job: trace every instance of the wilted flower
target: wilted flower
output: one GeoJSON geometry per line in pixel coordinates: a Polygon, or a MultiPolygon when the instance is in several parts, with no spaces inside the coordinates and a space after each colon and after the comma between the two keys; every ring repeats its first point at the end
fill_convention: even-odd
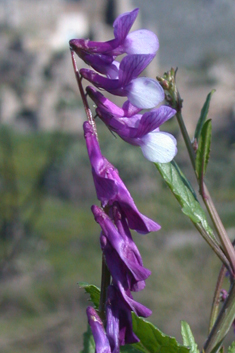
{"type": "Polygon", "coordinates": [[[147,308],[133,300],[131,295],[129,292],[129,297],[124,291],[120,291],[120,289],[113,285],[108,286],[107,294],[106,315],[107,323],[106,330],[112,351],[118,353],[120,345],[131,344],[139,341],[138,337],[134,333],[132,327],[132,318],[131,311],[135,312],[138,316],[147,317],[151,315],[151,311],[147,308]]]}
{"type": "Polygon", "coordinates": [[[84,131],[87,147],[89,157],[92,168],[92,173],[97,194],[97,198],[101,201],[103,207],[112,205],[117,202],[128,221],[129,228],[136,230],[137,232],[145,234],[151,231],[156,231],[160,229],[160,227],[157,223],[140,213],[135,204],[130,194],[125,185],[119,176],[117,169],[103,156],[102,156],[98,142],[92,127],[88,122],[84,122],[84,131]]]}
{"type": "Polygon", "coordinates": [[[97,206],[92,206],[92,211],[96,221],[100,226],[102,230],[100,242],[101,242],[101,247],[105,256],[107,265],[113,278],[113,283],[118,283],[120,282],[125,289],[129,289],[133,291],[137,291],[144,288],[144,281],[148,278],[151,273],[149,270],[143,267],[143,263],[139,252],[132,238],[124,217],[119,209],[117,210],[118,206],[114,206],[115,220],[114,218],[115,223],[121,222],[122,224],[118,224],[119,228],[118,230],[112,221],[106,213],[102,209],[97,206]],[[140,281],[140,286],[137,285],[140,281]]]}

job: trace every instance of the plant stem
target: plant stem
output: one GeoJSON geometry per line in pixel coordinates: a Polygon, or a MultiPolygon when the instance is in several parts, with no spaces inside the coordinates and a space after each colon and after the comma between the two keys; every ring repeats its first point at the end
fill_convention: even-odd
{"type": "Polygon", "coordinates": [[[213,325],[214,325],[217,318],[219,309],[219,305],[221,301],[220,299],[221,291],[223,283],[224,278],[227,271],[226,267],[223,265],[222,265],[218,278],[216,285],[213,301],[212,306],[210,318],[209,329],[209,334],[212,329],[213,325]]]}
{"type": "Polygon", "coordinates": [[[104,323],[106,317],[105,313],[106,295],[107,288],[110,284],[110,278],[111,278],[109,269],[108,268],[105,261],[104,255],[102,255],[102,266],[101,285],[100,301],[99,306],[99,315],[104,323]]]}
{"type": "MultiPolygon", "coordinates": [[[[221,220],[215,207],[205,183],[203,183],[203,191],[201,194],[203,200],[215,228],[219,237],[223,250],[228,259],[233,273],[235,273],[235,255],[234,248],[229,238],[221,220]]],[[[192,145],[186,128],[180,111],[178,111],[176,115],[177,119],[179,125],[186,145],[190,158],[194,171],[195,173],[195,153],[192,145]]]]}
{"type": "MultiPolygon", "coordinates": [[[[218,351],[235,318],[235,282],[233,282],[230,289],[227,300],[225,302],[216,320],[214,325],[211,330],[203,349],[204,352],[207,353],[213,352],[214,353],[218,351]]],[[[230,240],[219,216],[210,195],[204,182],[202,186],[203,188],[201,194],[202,197],[211,219],[217,232],[223,250],[227,259],[228,259],[230,266],[230,274],[233,275],[235,274],[235,255],[234,248],[230,240]]],[[[187,131],[183,121],[180,109],[176,114],[179,125],[187,148],[194,171],[195,173],[195,154],[187,131]]],[[[214,322],[215,316],[211,317],[214,322]]]]}
{"type": "Polygon", "coordinates": [[[213,351],[213,353],[217,352],[219,350],[222,343],[232,324],[234,320],[235,316],[235,281],[233,281],[227,298],[222,308],[212,329],[206,341],[203,349],[205,353],[209,353],[213,351]]]}
{"type": "Polygon", "coordinates": [[[80,92],[84,107],[86,115],[87,115],[87,119],[92,126],[98,140],[98,138],[97,131],[95,122],[94,121],[91,110],[89,107],[82,85],[81,80],[82,82],[82,78],[79,73],[76,62],[75,58],[75,54],[73,50],[71,50],[71,55],[73,67],[78,86],[80,92]]]}
{"type": "Polygon", "coordinates": [[[200,234],[201,234],[204,239],[216,254],[219,258],[227,270],[230,272],[232,271],[228,260],[224,253],[217,243],[212,237],[208,236],[208,234],[202,226],[198,223],[193,223],[196,228],[200,234]]]}

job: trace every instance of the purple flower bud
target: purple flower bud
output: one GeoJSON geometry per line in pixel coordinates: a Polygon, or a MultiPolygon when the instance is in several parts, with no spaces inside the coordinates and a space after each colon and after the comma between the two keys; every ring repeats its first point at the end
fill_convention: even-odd
{"type": "Polygon", "coordinates": [[[150,31],[142,29],[128,34],[138,14],[139,9],[136,9],[131,12],[128,12],[121,15],[116,19],[113,25],[114,29],[114,39],[106,42],[98,42],[81,39],[73,39],[69,41],[71,49],[75,51],[79,57],[96,70],[101,73],[106,74],[106,72],[116,56],[124,53],[131,54],[151,54],[155,55],[159,47],[158,39],[154,33],[150,31]]]}
{"type": "Polygon", "coordinates": [[[88,306],[87,311],[88,321],[91,328],[95,343],[96,347],[95,353],[111,353],[111,351],[109,341],[107,337],[101,320],[94,308],[88,306]]]}
{"type": "Polygon", "coordinates": [[[103,207],[108,205],[110,206],[117,202],[128,221],[129,228],[136,230],[137,232],[145,234],[151,231],[156,231],[160,229],[160,225],[140,213],[137,208],[129,192],[119,176],[118,172],[115,168],[106,158],[102,156],[98,142],[92,127],[88,122],[84,122],[84,131],[87,147],[89,157],[92,168],[93,177],[98,199],[101,201],[103,207]]]}

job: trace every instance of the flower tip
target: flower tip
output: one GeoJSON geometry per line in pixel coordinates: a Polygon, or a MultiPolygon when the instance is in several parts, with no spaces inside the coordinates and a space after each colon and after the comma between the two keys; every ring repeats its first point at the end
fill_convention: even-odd
{"type": "Polygon", "coordinates": [[[80,49],[82,48],[81,42],[84,42],[84,40],[80,39],[71,39],[69,42],[70,49],[75,51],[77,53],[79,50],[80,49]]]}

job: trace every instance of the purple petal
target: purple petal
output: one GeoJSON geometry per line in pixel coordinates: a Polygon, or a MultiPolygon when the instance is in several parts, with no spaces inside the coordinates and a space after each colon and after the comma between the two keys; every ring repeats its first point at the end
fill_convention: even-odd
{"type": "MultiPolygon", "coordinates": [[[[120,117],[125,115],[125,110],[119,107],[109,100],[102,94],[93,87],[92,86],[88,86],[86,89],[86,91],[90,98],[93,100],[97,107],[102,107],[104,108],[112,114],[115,115],[120,116],[120,117]]],[[[128,109],[131,110],[131,107],[128,109]]]]}
{"type": "Polygon", "coordinates": [[[111,92],[115,90],[120,88],[120,84],[119,80],[115,79],[110,79],[102,76],[98,74],[94,71],[89,69],[81,69],[80,72],[81,76],[86,79],[97,87],[102,88],[106,90],[111,92]]]}
{"type": "Polygon", "coordinates": [[[123,45],[124,51],[128,54],[153,54],[155,55],[159,47],[159,42],[157,36],[152,32],[148,30],[142,29],[140,30],[134,31],[128,34],[125,40],[123,45]]]}
{"type": "Polygon", "coordinates": [[[127,96],[131,103],[135,106],[139,108],[146,109],[150,109],[156,106],[161,102],[163,101],[165,96],[164,94],[164,90],[163,89],[157,81],[153,79],[142,77],[134,79],[129,85],[124,88],[127,92],[127,96]]]}
{"type": "Polygon", "coordinates": [[[139,341],[138,337],[134,333],[132,327],[132,319],[131,312],[129,306],[125,302],[117,289],[112,285],[108,286],[107,297],[106,312],[107,324],[106,329],[108,338],[112,349],[112,353],[115,352],[115,353],[119,352],[119,345],[123,345],[128,344],[135,343],[139,341]]]}
{"type": "Polygon", "coordinates": [[[138,108],[132,104],[131,103],[128,99],[123,105],[122,108],[124,112],[123,116],[128,117],[132,116],[138,113],[139,113],[142,108],[138,108]]]}
{"type": "Polygon", "coordinates": [[[137,208],[129,192],[119,176],[118,171],[102,156],[97,139],[94,133],[92,126],[86,121],[84,124],[84,130],[89,158],[91,163],[93,176],[98,199],[102,201],[102,206],[111,205],[115,202],[118,202],[128,221],[129,227],[140,233],[145,234],[151,231],[156,231],[160,229],[160,226],[155,222],[140,213],[137,208]]]}
{"type": "Polygon", "coordinates": [[[127,100],[123,105],[122,108],[119,107],[112,102],[108,99],[102,94],[93,87],[92,86],[88,86],[87,88],[86,86],[86,91],[90,98],[93,100],[97,107],[102,107],[104,108],[112,114],[116,116],[123,117],[129,117],[133,115],[138,113],[141,109],[134,106],[127,100]]]}
{"type": "Polygon", "coordinates": [[[139,138],[156,129],[165,122],[171,118],[176,114],[175,110],[169,107],[163,105],[156,109],[155,109],[145,113],[140,120],[137,132],[135,136],[139,138]]]}
{"type": "Polygon", "coordinates": [[[112,57],[112,52],[114,45],[113,41],[103,42],[90,41],[89,39],[73,39],[69,41],[70,48],[74,51],[75,51],[78,56],[81,57],[82,53],[82,52],[103,54],[107,53],[108,54],[112,57]]]}
{"type": "Polygon", "coordinates": [[[111,351],[109,341],[107,337],[101,320],[94,308],[88,306],[87,311],[88,321],[91,328],[95,343],[96,347],[96,353],[111,353],[111,351]]]}
{"type": "Polygon", "coordinates": [[[125,39],[133,24],[138,14],[139,10],[137,7],[136,9],[132,10],[134,11],[124,13],[117,17],[113,24],[114,30],[114,35],[117,40],[118,38],[119,43],[120,43],[125,40],[125,39]]]}
{"type": "Polygon", "coordinates": [[[154,56],[151,54],[138,54],[134,55],[128,55],[123,58],[120,64],[120,68],[119,75],[120,84],[123,86],[127,85],[131,80],[137,78],[140,74],[148,65],[152,60],[154,56]]]}
{"type": "Polygon", "coordinates": [[[103,210],[97,206],[92,206],[92,211],[94,215],[96,221],[101,227],[105,236],[108,240],[109,244],[102,238],[102,246],[106,256],[107,256],[107,264],[114,280],[118,282],[117,274],[119,270],[120,266],[116,263],[114,263],[112,257],[110,259],[110,246],[116,251],[120,258],[127,268],[125,272],[130,271],[133,277],[132,282],[135,283],[147,279],[151,273],[148,269],[144,268],[142,264],[142,260],[138,250],[129,234],[127,235],[123,233],[122,235],[120,234],[109,217],[105,214],[103,210]]]}
{"type": "Polygon", "coordinates": [[[147,159],[152,162],[167,163],[171,161],[175,156],[177,152],[176,143],[176,141],[174,137],[170,134],[163,132],[153,132],[144,136],[141,140],[141,142],[140,146],[145,157],[147,159]]]}

